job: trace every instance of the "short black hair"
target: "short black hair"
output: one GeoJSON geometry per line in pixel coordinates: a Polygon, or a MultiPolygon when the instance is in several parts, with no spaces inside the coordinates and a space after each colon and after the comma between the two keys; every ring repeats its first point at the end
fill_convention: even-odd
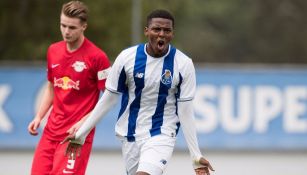
{"type": "Polygon", "coordinates": [[[154,18],[161,18],[168,19],[172,21],[172,26],[174,29],[175,22],[174,18],[172,14],[166,10],[160,9],[159,9],[152,11],[147,17],[147,27],[148,27],[153,17],[154,18]]]}

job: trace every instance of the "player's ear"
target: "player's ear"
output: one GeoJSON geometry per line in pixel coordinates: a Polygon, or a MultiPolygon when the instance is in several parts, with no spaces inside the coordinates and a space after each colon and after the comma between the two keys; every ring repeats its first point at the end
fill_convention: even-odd
{"type": "Polygon", "coordinates": [[[171,39],[173,39],[175,35],[173,31],[172,34],[171,39]]]}
{"type": "Polygon", "coordinates": [[[83,23],[85,24],[82,24],[82,30],[85,31],[87,27],[87,23],[83,23]]]}
{"type": "Polygon", "coordinates": [[[145,27],[144,30],[144,34],[147,38],[148,34],[148,27],[145,27]]]}

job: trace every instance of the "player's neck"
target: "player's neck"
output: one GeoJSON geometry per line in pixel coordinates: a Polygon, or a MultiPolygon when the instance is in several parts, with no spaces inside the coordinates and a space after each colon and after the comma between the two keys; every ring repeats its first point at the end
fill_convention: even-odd
{"type": "Polygon", "coordinates": [[[81,37],[80,35],[80,38],[73,42],[67,42],[66,47],[67,47],[67,51],[69,52],[73,52],[80,48],[84,41],[85,36],[84,38],[83,34],[81,37]]]}

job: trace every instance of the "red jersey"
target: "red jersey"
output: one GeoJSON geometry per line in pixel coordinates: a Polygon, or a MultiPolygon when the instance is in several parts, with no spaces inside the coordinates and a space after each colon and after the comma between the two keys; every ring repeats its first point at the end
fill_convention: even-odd
{"type": "MultiPolygon", "coordinates": [[[[47,63],[48,79],[53,85],[54,92],[53,107],[44,130],[44,132],[49,140],[62,141],[67,135],[67,130],[74,124],[80,120],[94,108],[99,98],[100,90],[104,90],[107,73],[110,68],[110,63],[106,54],[86,38],[85,38],[83,43],[80,48],[79,48],[73,52],[68,52],[65,41],[61,41],[53,44],[49,47],[47,54],[47,63]]],[[[87,141],[93,141],[94,130],[87,136],[87,141]]]]}

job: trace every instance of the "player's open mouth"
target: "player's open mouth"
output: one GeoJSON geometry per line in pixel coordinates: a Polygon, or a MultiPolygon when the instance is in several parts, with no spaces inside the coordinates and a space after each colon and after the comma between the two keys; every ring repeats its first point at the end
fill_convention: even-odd
{"type": "Polygon", "coordinates": [[[165,44],[166,43],[162,40],[159,40],[157,44],[158,44],[158,47],[159,49],[163,49],[165,44]]]}

